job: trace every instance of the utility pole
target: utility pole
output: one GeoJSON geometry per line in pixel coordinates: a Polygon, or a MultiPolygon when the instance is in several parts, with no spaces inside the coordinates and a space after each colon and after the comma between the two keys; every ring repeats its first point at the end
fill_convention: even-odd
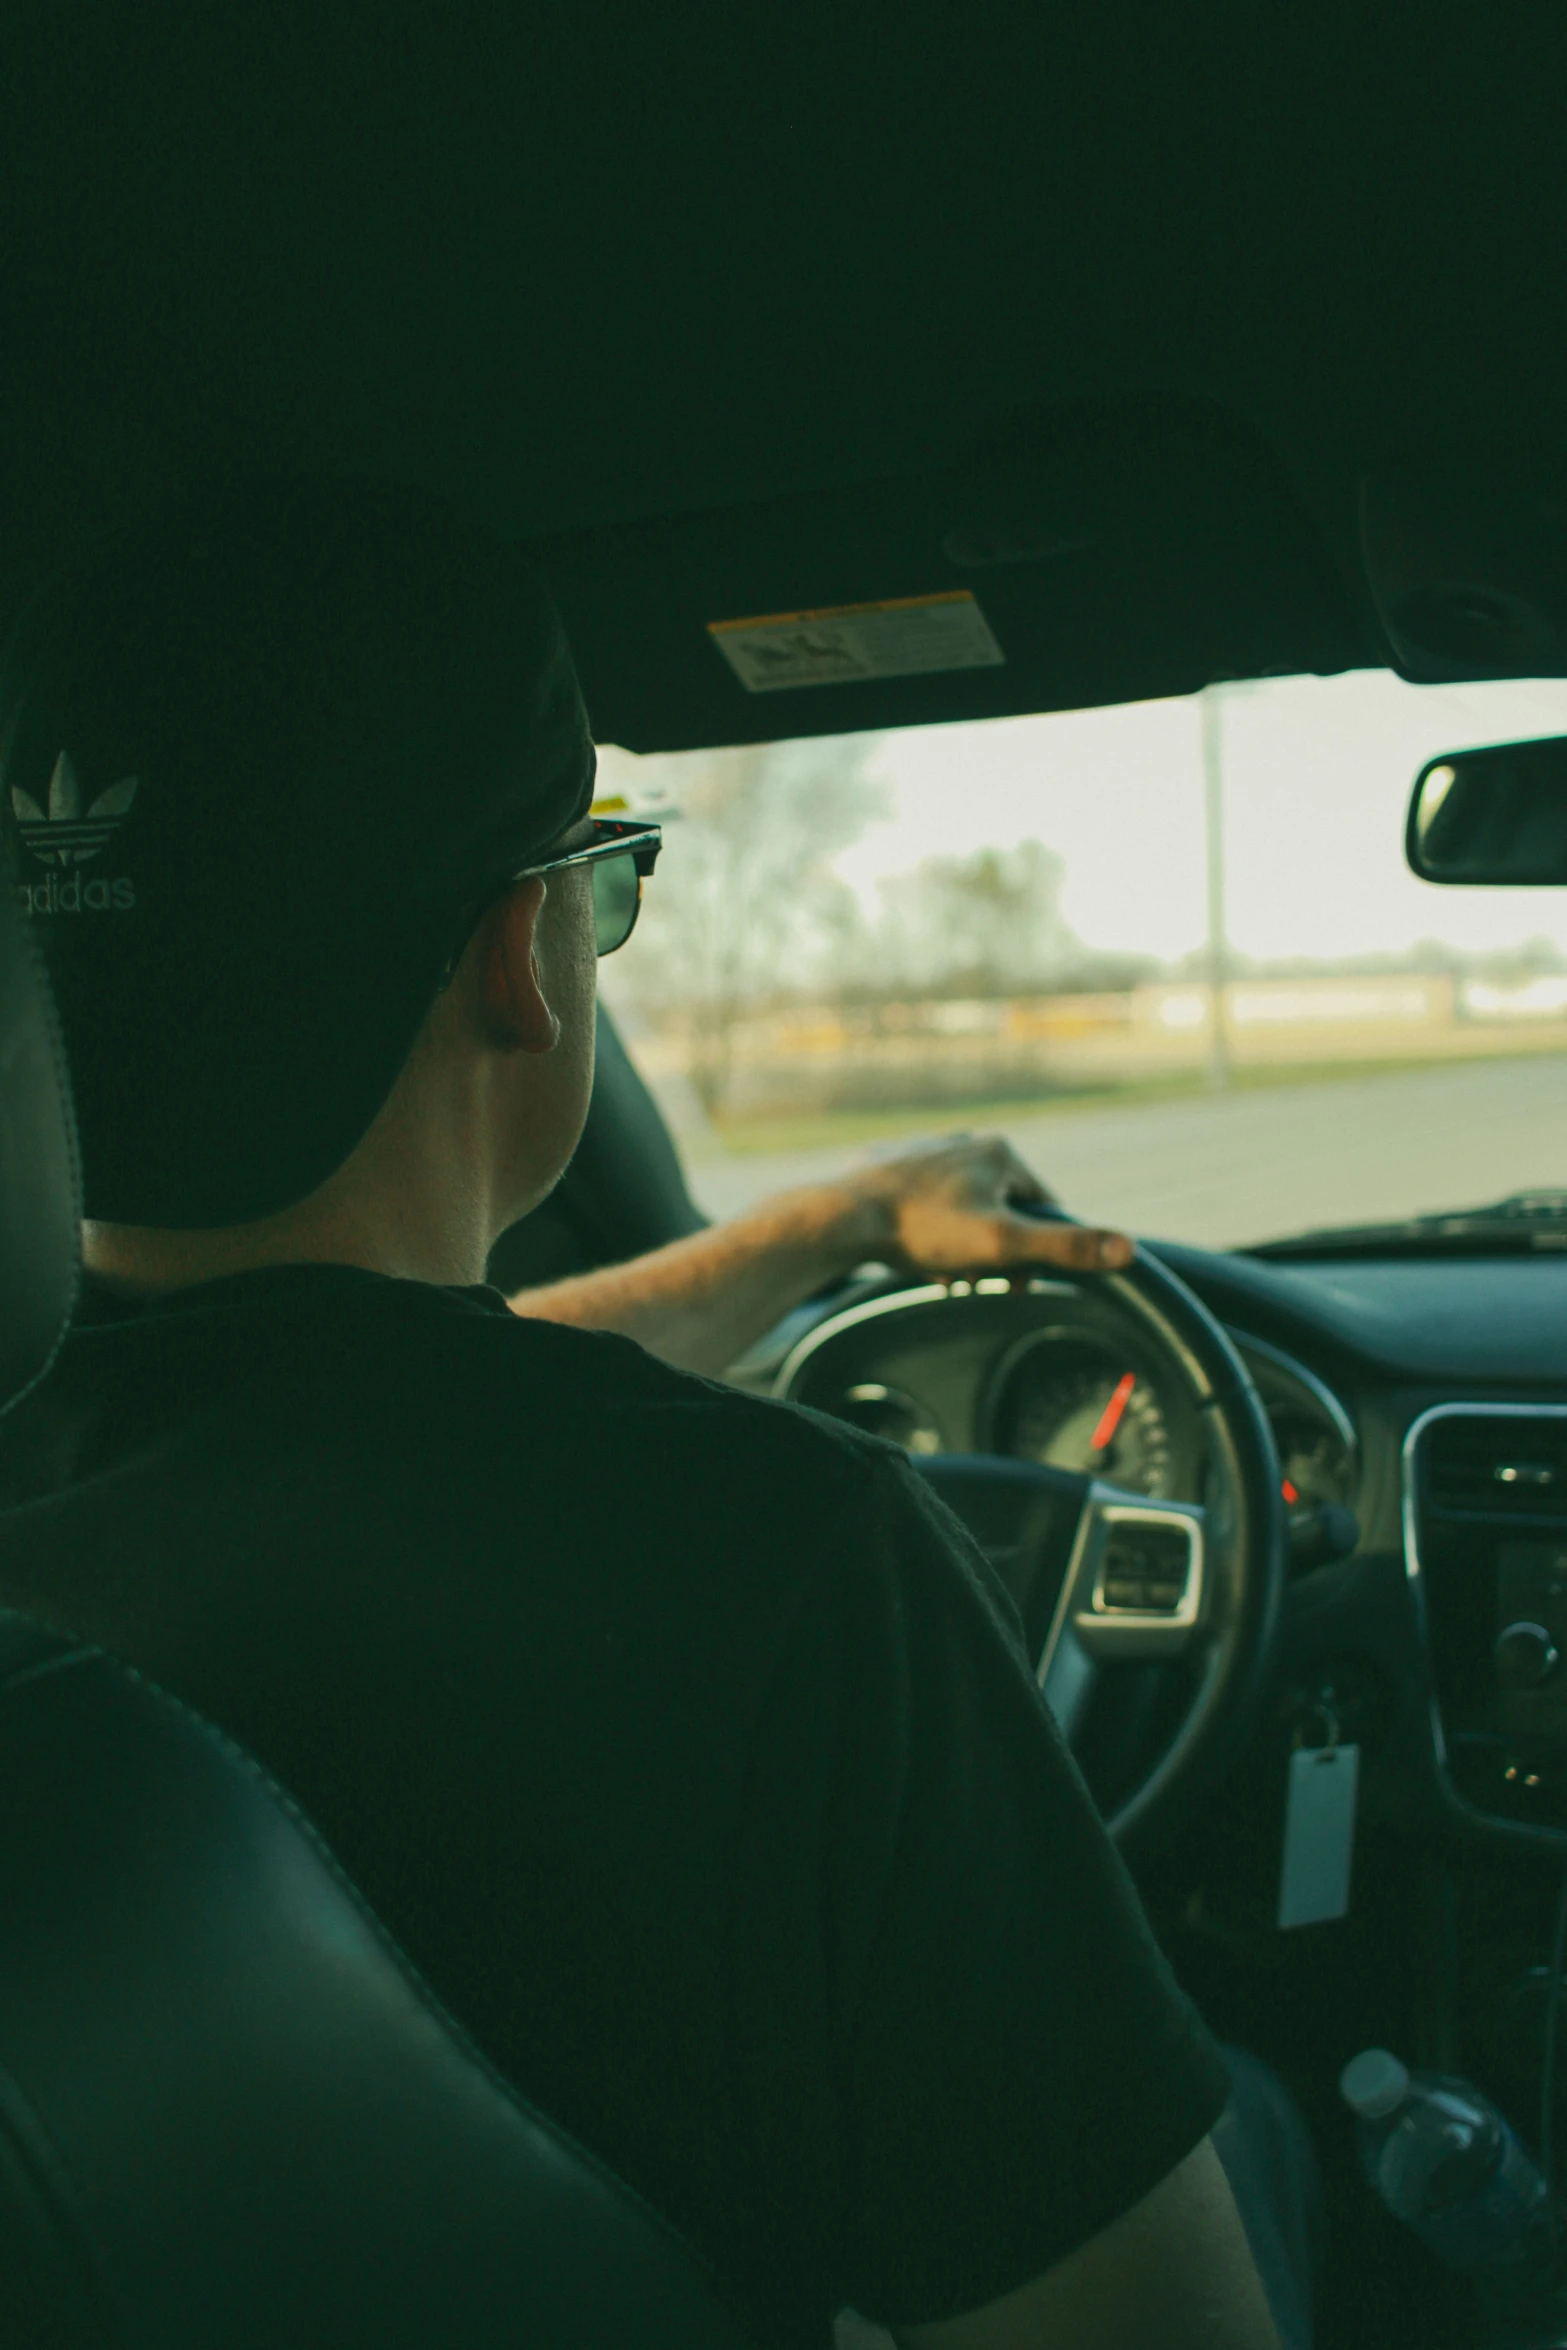
{"type": "Polygon", "coordinates": [[[1200,695],[1200,722],[1205,801],[1210,1029],[1209,1087],[1219,1091],[1230,1083],[1231,1057],[1227,1001],[1229,954],[1226,923],[1222,738],[1222,689],[1217,683],[1208,685],[1200,695]]]}

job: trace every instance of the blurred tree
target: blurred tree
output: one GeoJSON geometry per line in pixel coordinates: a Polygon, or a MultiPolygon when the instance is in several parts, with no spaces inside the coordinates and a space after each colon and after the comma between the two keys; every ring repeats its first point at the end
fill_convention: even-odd
{"type": "Polygon", "coordinates": [[[875,935],[887,988],[924,996],[997,996],[1048,988],[1084,961],[1084,950],[1059,911],[1065,862],[1037,840],[1027,840],[1010,850],[983,849],[966,858],[937,857],[882,885],[883,911],[875,935]]]}
{"type": "Polygon", "coordinates": [[[885,808],[885,792],[867,773],[876,735],[737,747],[682,762],[686,777],[633,944],[611,978],[612,998],[655,1016],[678,1012],[690,1026],[692,1084],[707,1114],[722,1108],[730,1090],[735,1022],[768,1002],[833,990],[856,950],[859,927],[854,893],[831,872],[831,862],[885,808]]]}

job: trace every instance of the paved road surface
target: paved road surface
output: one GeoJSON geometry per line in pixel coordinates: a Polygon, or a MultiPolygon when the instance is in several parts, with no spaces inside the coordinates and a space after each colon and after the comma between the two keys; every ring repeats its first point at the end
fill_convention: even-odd
{"type": "MultiPolygon", "coordinates": [[[[1567,1058],[1555,1054],[1454,1064],[1388,1077],[1362,1077],[1175,1101],[1019,1116],[1006,1127],[1012,1140],[1074,1213],[1148,1235],[1207,1245],[1238,1245],[1315,1226],[1381,1219],[1474,1204],[1523,1188],[1567,1184],[1567,1058]]],[[[693,1159],[689,1171],[694,1192],[709,1213],[725,1216],[778,1188],[837,1172],[864,1153],[833,1148],[808,1152],[693,1159]]]]}

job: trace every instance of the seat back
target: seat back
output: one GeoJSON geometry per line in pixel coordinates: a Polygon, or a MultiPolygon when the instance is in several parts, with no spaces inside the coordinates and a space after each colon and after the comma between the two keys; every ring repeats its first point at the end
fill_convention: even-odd
{"type": "MultiPolygon", "coordinates": [[[[38,2350],[405,2350],[523,2344],[551,2350],[743,2350],[741,2332],[692,2252],[651,2209],[499,2078],[417,1977],[303,1817],[249,1755],[133,1670],[62,1632],[0,1610],[0,2300],[0,2340],[38,2350]]],[[[13,1398],[45,1369],[74,1297],[78,1218],[69,1102],[48,995],[9,887],[0,887],[0,1355],[13,1398]]]]}
{"type": "Polygon", "coordinates": [[[76,1296],[79,1266],[79,1194],[76,1141],[58,1025],[33,938],[16,905],[13,879],[0,858],[0,1172],[0,1409],[16,1401],[47,1368],[66,1325],[76,1296]]]}
{"type": "Polygon", "coordinates": [[[249,1757],[180,1705],[101,1652],[10,1613],[0,1622],[0,2181],[0,2334],[6,2341],[227,2350],[510,2344],[736,2350],[741,2338],[683,2243],[604,2169],[498,2079],[416,1977],[304,1821],[249,1757]]]}

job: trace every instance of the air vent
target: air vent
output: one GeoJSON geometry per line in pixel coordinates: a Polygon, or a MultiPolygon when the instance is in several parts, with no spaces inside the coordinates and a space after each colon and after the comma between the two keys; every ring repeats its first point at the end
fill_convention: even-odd
{"type": "Polygon", "coordinates": [[[1505,1518],[1524,1517],[1567,1521],[1567,1420],[1524,1413],[1445,1417],[1432,1424],[1421,1447],[1424,1489],[1429,1505],[1440,1511],[1505,1518]]]}

